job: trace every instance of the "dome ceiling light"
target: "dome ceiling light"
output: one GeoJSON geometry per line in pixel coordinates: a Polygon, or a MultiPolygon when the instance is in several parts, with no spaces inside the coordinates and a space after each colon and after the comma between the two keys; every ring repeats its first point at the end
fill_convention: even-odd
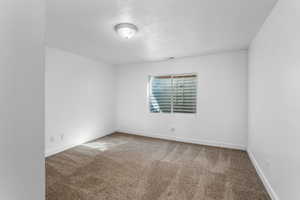
{"type": "Polygon", "coordinates": [[[138,29],[136,25],[129,23],[120,23],[116,25],[115,24],[114,28],[118,35],[120,35],[122,38],[129,39],[131,38],[137,33],[138,29]]]}

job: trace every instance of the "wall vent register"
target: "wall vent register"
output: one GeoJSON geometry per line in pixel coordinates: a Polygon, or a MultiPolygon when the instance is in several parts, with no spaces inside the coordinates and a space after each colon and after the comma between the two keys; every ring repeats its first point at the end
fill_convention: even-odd
{"type": "Polygon", "coordinates": [[[196,113],[197,107],[197,74],[178,74],[177,75],[149,76],[149,106],[150,112],[155,113],[196,113]]]}

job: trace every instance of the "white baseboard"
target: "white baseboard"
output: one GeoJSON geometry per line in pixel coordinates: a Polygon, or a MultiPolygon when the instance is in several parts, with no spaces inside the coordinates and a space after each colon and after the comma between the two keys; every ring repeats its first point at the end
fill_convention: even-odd
{"type": "Polygon", "coordinates": [[[45,157],[48,157],[59,153],[67,150],[74,147],[85,143],[96,139],[101,138],[108,135],[112,134],[114,132],[108,132],[110,133],[98,135],[97,137],[89,138],[88,138],[83,141],[79,143],[75,143],[67,145],[63,145],[59,147],[53,149],[47,150],[45,152],[45,157]]]}
{"type": "Polygon", "coordinates": [[[272,200],[280,200],[279,198],[273,189],[270,183],[267,179],[263,172],[262,168],[259,165],[256,159],[255,158],[253,153],[248,149],[247,148],[247,152],[250,158],[250,159],[256,170],[266,189],[272,200]]]}
{"type": "Polygon", "coordinates": [[[151,134],[140,131],[130,130],[119,129],[117,132],[125,133],[142,136],[154,138],[169,140],[181,142],[196,144],[211,146],[226,148],[233,149],[242,150],[246,150],[246,146],[241,145],[237,144],[226,143],[222,142],[215,141],[203,140],[189,138],[185,138],[174,136],[170,136],[158,134],[151,134]]]}
{"type": "Polygon", "coordinates": [[[81,145],[79,144],[72,144],[70,145],[66,145],[55,148],[50,150],[46,150],[45,153],[45,157],[48,157],[59,153],[72,148],[78,145],[81,145]]]}

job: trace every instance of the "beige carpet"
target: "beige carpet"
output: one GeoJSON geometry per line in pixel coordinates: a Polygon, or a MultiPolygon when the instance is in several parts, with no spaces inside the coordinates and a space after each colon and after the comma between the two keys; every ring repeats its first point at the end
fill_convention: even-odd
{"type": "Polygon", "coordinates": [[[71,149],[46,159],[46,169],[47,181],[46,185],[47,200],[270,200],[246,153],[242,151],[225,149],[149,138],[117,133],[71,149]]]}

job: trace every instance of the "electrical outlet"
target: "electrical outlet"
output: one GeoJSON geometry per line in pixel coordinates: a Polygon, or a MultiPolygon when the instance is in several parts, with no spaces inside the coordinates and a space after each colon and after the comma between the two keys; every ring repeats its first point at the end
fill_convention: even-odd
{"type": "Polygon", "coordinates": [[[63,140],[64,140],[64,134],[62,134],[64,133],[60,134],[60,139],[63,140]]]}
{"type": "Polygon", "coordinates": [[[271,165],[271,162],[268,158],[266,161],[266,165],[267,169],[269,169],[271,165]]]}
{"type": "Polygon", "coordinates": [[[52,135],[50,138],[50,142],[52,143],[56,140],[55,139],[52,135]]]}
{"type": "Polygon", "coordinates": [[[270,159],[266,159],[265,162],[266,174],[267,172],[270,176],[271,172],[271,163],[270,159]]]}
{"type": "Polygon", "coordinates": [[[171,128],[170,130],[171,132],[175,132],[175,128],[171,128]]]}

